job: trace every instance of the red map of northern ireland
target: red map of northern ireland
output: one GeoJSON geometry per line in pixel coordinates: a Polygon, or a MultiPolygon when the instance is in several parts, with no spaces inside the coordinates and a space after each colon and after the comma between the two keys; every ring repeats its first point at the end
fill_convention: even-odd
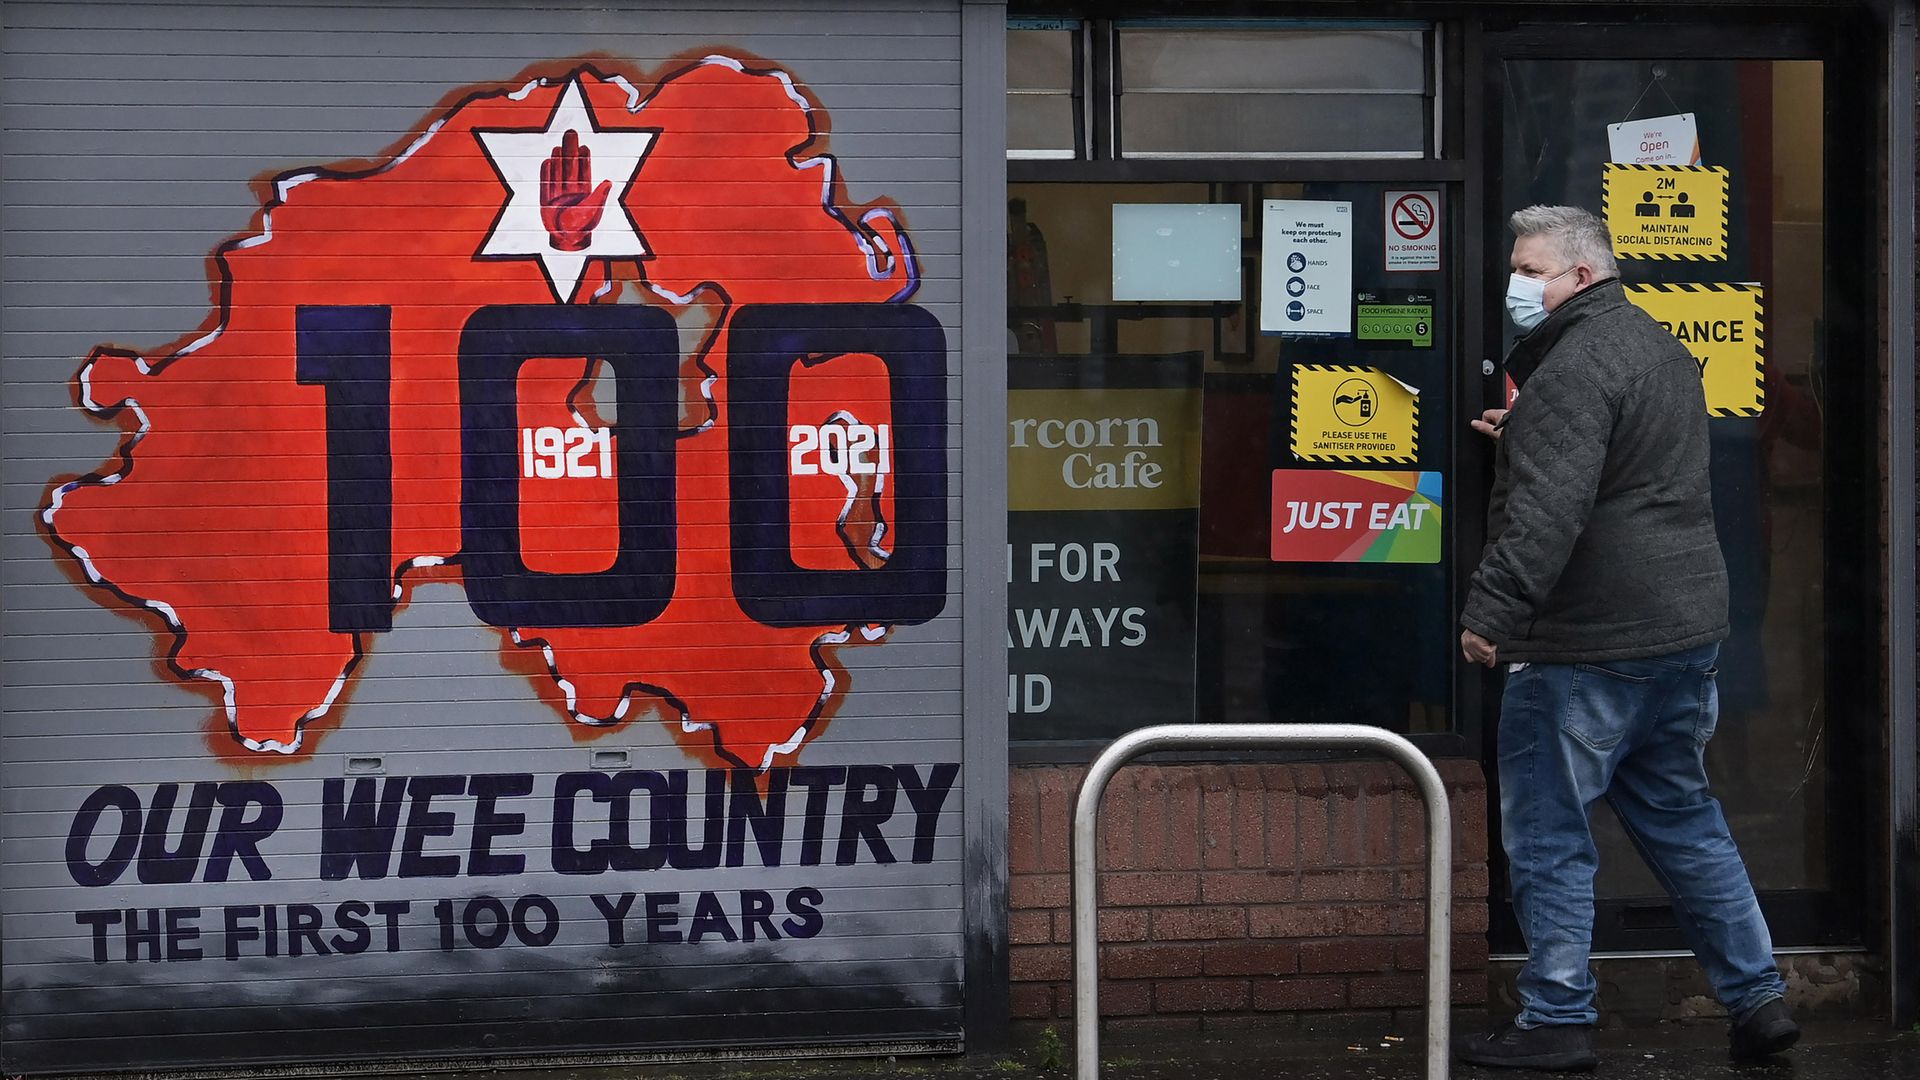
{"type": "MultiPolygon", "coordinates": [[[[174,675],[216,687],[231,734],[248,750],[301,751],[304,724],[345,707],[361,657],[382,647],[379,635],[330,630],[327,389],[296,379],[295,313],[307,306],[373,306],[391,311],[392,587],[402,607],[421,579],[459,579],[462,541],[459,337],[470,315],[488,305],[645,303],[668,311],[681,329],[680,427],[675,452],[677,574],[664,612],[643,626],[501,629],[503,655],[535,676],[554,707],[580,723],[605,727],[649,716],[668,722],[686,747],[707,758],[761,769],[802,746],[848,688],[833,651],[885,637],[881,625],[770,627],[746,617],[731,590],[727,317],[745,304],[898,303],[918,281],[899,213],[888,204],[847,205],[824,141],[824,114],[788,76],[764,64],[715,55],[679,65],[654,82],[604,65],[568,67],[460,96],[391,158],[359,169],[318,169],[280,175],[252,231],[215,252],[219,307],[205,331],[150,354],[103,346],[88,358],[76,382],[81,406],[124,430],[120,455],[91,474],[52,485],[42,517],[46,533],[90,583],[164,622],[161,641],[174,675]]],[[[519,527],[526,566],[559,574],[604,571],[617,544],[612,445],[595,447],[589,435],[604,430],[589,361],[554,356],[525,363],[516,386],[530,473],[520,482],[519,527]],[[548,442],[581,431],[565,475],[544,475],[548,442]]],[[[891,497],[882,477],[795,476],[791,496],[795,562],[808,567],[870,570],[885,564],[891,497]]],[[[791,424],[885,426],[890,411],[885,369],[870,357],[841,356],[795,374],[791,424]]]]}

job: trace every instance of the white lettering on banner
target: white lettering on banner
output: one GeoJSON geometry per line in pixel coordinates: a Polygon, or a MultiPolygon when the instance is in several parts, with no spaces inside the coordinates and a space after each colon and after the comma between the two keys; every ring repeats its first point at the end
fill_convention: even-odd
{"type": "Polygon", "coordinates": [[[1091,454],[1082,452],[1068,455],[1062,466],[1062,479],[1069,487],[1080,489],[1094,488],[1099,489],[1159,488],[1162,482],[1159,478],[1163,470],[1160,465],[1147,461],[1145,451],[1134,450],[1127,453],[1118,465],[1111,462],[1096,463],[1091,454]]]}
{"type": "Polygon", "coordinates": [[[1018,646],[1025,648],[1095,647],[1094,634],[1100,636],[1096,647],[1107,648],[1116,644],[1127,647],[1136,647],[1144,643],[1147,637],[1144,608],[1135,606],[1124,608],[1072,608],[1016,609],[1013,613],[1019,636],[1018,646]],[[1124,636],[1114,636],[1116,627],[1127,632],[1124,636]]]}
{"type": "Polygon", "coordinates": [[[1148,450],[1163,447],[1159,421],[1153,417],[1116,417],[1064,419],[1024,417],[1010,420],[1012,450],[1038,447],[1045,450],[1073,449],[1061,462],[1060,473],[1063,485],[1076,490],[1160,489],[1166,482],[1167,465],[1153,460],[1148,450]],[[1126,448],[1128,452],[1116,458],[1094,452],[1105,448],[1126,448]]]}
{"type": "Polygon", "coordinates": [[[1375,531],[1386,531],[1399,529],[1416,530],[1421,528],[1428,504],[1416,502],[1316,502],[1291,501],[1286,504],[1289,517],[1281,532],[1289,534],[1297,530],[1353,530],[1362,510],[1366,511],[1365,520],[1368,528],[1375,531]]]}
{"type": "Polygon", "coordinates": [[[1396,503],[1373,503],[1369,517],[1369,528],[1375,531],[1386,531],[1396,529],[1418,529],[1428,507],[1425,503],[1400,502],[1396,503]]]}
{"type": "Polygon", "coordinates": [[[1046,449],[1070,448],[1075,449],[1104,448],[1116,446],[1156,448],[1162,446],[1158,421],[1151,417],[1122,418],[1109,417],[1096,420],[1082,419],[1073,420],[1021,418],[1010,421],[1012,448],[1028,448],[1031,444],[1046,449]],[[1125,441],[1115,443],[1115,430],[1123,428],[1125,441]],[[1033,443],[1029,443],[1029,435],[1033,436],[1033,443]]]}
{"type": "MultiPolygon", "coordinates": [[[[1053,569],[1063,581],[1074,582],[1089,580],[1096,582],[1121,580],[1117,569],[1120,553],[1119,545],[1109,542],[1096,542],[1089,546],[1077,543],[1055,544],[1048,541],[1031,544],[1029,553],[1030,583],[1039,583],[1043,569],[1053,569]]],[[[1015,581],[1015,545],[1009,544],[1007,550],[1009,584],[1015,581]]]]}
{"type": "Polygon", "coordinates": [[[1008,674],[1008,713],[1013,714],[1033,714],[1044,713],[1050,709],[1053,697],[1051,680],[1045,674],[1008,674]]]}

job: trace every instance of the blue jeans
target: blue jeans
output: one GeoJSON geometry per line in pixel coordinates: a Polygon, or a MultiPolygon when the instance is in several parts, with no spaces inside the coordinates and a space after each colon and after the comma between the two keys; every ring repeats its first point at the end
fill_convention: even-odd
{"type": "Polygon", "coordinates": [[[1588,966],[1594,914],[1593,884],[1599,861],[1587,814],[1595,801],[1605,796],[1638,851],[1672,898],[1679,926],[1722,1002],[1737,1021],[1786,990],[1773,960],[1770,934],[1720,806],[1708,793],[1703,754],[1718,715],[1716,644],[1655,658],[1588,664],[1532,664],[1509,673],[1497,732],[1502,830],[1517,914],[1530,954],[1518,980],[1519,1027],[1596,1023],[1595,981],[1588,966]]]}

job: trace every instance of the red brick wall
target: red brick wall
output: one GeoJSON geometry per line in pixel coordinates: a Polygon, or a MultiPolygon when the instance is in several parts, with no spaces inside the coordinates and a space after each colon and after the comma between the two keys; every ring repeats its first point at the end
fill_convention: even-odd
{"type": "MultiPolygon", "coordinates": [[[[1220,1014],[1418,1007],[1424,1003],[1425,814],[1411,781],[1389,763],[1131,766],[1119,772],[1106,795],[1100,856],[1102,1016],[1185,1018],[1195,1025],[1220,1014]]],[[[1085,769],[1035,766],[1012,770],[1010,820],[1012,1009],[1015,1020],[1066,1017],[1072,1012],[1068,852],[1072,802],[1085,769]]],[[[1455,843],[1454,994],[1458,1005],[1485,1001],[1487,947],[1486,784],[1477,761],[1440,761],[1451,802],[1455,843]]]]}

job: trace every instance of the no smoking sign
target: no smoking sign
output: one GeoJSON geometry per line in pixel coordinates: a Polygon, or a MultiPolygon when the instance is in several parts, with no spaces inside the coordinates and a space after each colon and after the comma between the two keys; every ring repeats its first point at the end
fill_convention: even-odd
{"type": "Polygon", "coordinates": [[[1439,215],[1441,194],[1436,190],[1388,190],[1383,193],[1384,239],[1384,267],[1389,272],[1437,271],[1441,269],[1439,215]]]}

